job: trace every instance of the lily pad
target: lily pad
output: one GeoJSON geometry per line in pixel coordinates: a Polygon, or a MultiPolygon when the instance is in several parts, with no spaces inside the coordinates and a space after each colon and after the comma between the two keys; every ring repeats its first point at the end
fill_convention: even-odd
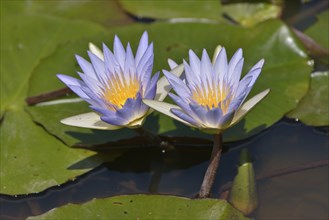
{"type": "MultiPolygon", "coordinates": [[[[105,30],[100,26],[92,23],[79,21],[71,21],[50,16],[28,15],[9,15],[2,16],[1,53],[2,60],[1,65],[1,113],[4,114],[1,121],[1,183],[0,192],[8,194],[23,194],[39,192],[51,186],[61,184],[93,168],[103,162],[96,154],[95,152],[83,150],[75,150],[67,148],[62,142],[48,133],[41,127],[33,122],[31,118],[24,110],[26,94],[28,90],[28,85],[29,79],[33,70],[41,60],[53,53],[58,45],[68,42],[73,42],[78,39],[87,38],[97,34],[101,34],[105,30]]],[[[48,82],[46,80],[40,84],[48,82]]]]}
{"type": "Polygon", "coordinates": [[[2,10],[5,15],[16,13],[30,15],[50,15],[57,16],[63,18],[69,19],[73,19],[96,22],[97,23],[108,27],[112,27],[114,25],[120,25],[130,23],[133,21],[127,14],[123,12],[117,1],[94,1],[90,0],[78,1],[70,1],[64,0],[48,1],[30,0],[28,1],[3,1],[1,4],[2,10]]]}
{"type": "Polygon", "coordinates": [[[19,97],[20,93],[26,90],[29,77],[32,71],[38,64],[40,60],[50,55],[55,50],[57,45],[83,38],[88,38],[96,34],[100,34],[104,29],[97,25],[91,23],[78,21],[72,21],[46,16],[35,16],[14,15],[2,17],[2,30],[1,39],[2,43],[1,52],[1,56],[4,60],[1,63],[1,103],[0,107],[1,115],[10,106],[15,104],[18,100],[22,102],[24,97],[19,97]]]}
{"type": "Polygon", "coordinates": [[[1,173],[0,192],[7,194],[26,194],[39,192],[52,186],[61,184],[93,168],[102,162],[94,156],[96,153],[91,151],[75,149],[71,149],[58,140],[52,137],[40,127],[35,125],[27,113],[20,109],[6,112],[4,120],[1,125],[0,131],[1,137],[1,173]],[[69,169],[70,165],[75,164],[84,160],[83,167],[78,166],[74,169],[69,169]]]}
{"type": "Polygon", "coordinates": [[[311,84],[308,93],[303,98],[298,105],[296,109],[295,109],[287,115],[292,118],[296,118],[300,120],[304,123],[308,125],[315,126],[329,126],[329,105],[328,107],[329,93],[328,87],[329,79],[329,70],[324,72],[316,72],[311,75],[311,84]]]}
{"type": "Polygon", "coordinates": [[[123,9],[137,17],[141,17],[157,19],[183,18],[204,18],[212,20],[221,20],[221,6],[220,1],[192,1],[188,0],[172,1],[164,1],[160,0],[152,1],[145,0],[139,1],[119,0],[120,4],[122,5],[123,9]]]}
{"type": "MultiPolygon", "coordinates": [[[[278,20],[270,20],[250,29],[230,25],[220,24],[188,23],[180,23],[172,24],[168,23],[138,24],[127,27],[113,29],[108,35],[104,35],[92,41],[99,45],[104,41],[107,45],[111,45],[114,34],[118,35],[125,44],[129,40],[136,49],[138,39],[130,36],[140,36],[144,30],[148,30],[151,41],[154,41],[155,59],[154,72],[163,69],[169,69],[167,62],[168,57],[179,63],[188,57],[188,51],[191,47],[199,56],[203,48],[207,49],[210,54],[218,44],[225,46],[230,57],[239,47],[243,48],[245,60],[244,74],[261,58],[265,59],[264,68],[251,93],[250,97],[268,88],[272,89],[270,94],[237,125],[225,132],[225,141],[239,140],[253,135],[276,122],[288,112],[296,107],[298,102],[307,93],[309,75],[312,65],[303,48],[288,27],[278,20]]],[[[49,91],[39,83],[47,80],[49,84],[48,88],[59,88],[59,82],[54,75],[60,71],[65,74],[69,74],[78,77],[75,72],[78,68],[73,58],[75,45],[71,44],[59,48],[54,55],[44,60],[35,70],[32,75],[30,88],[33,95],[49,91]],[[56,65],[56,69],[48,68],[56,65]]],[[[187,127],[161,114],[157,113],[148,117],[145,126],[155,133],[172,136],[202,137],[209,138],[213,137],[187,127]]],[[[66,126],[47,122],[51,116],[42,116],[41,107],[34,107],[34,120],[41,124],[48,130],[61,139],[67,141],[66,134],[55,132],[61,130],[67,131],[71,129],[66,126]],[[54,125],[58,128],[48,128],[54,125]]],[[[71,108],[69,115],[67,110],[57,110],[56,119],[69,117],[73,113],[83,113],[79,103],[70,103],[65,108],[71,108]]],[[[88,49],[85,44],[79,51],[88,49]]],[[[87,131],[85,128],[79,131],[87,131]]],[[[69,140],[67,143],[72,144],[69,140]]],[[[110,131],[109,136],[112,136],[110,131]]]]}
{"type": "Polygon", "coordinates": [[[156,195],[129,195],[125,196],[119,196],[103,199],[95,199],[87,203],[81,205],[71,204],[58,208],[52,210],[42,215],[28,218],[29,220],[38,219],[103,219],[160,219],[208,219],[225,220],[229,219],[240,220],[248,220],[241,213],[232,207],[229,203],[224,200],[209,199],[193,200],[181,197],[156,195]]]}
{"type": "Polygon", "coordinates": [[[318,43],[325,48],[329,53],[329,35],[327,30],[329,29],[329,23],[328,25],[329,15],[329,10],[325,10],[327,11],[323,12],[317,16],[318,19],[316,23],[305,31],[305,34],[309,35],[311,37],[318,43]]]}
{"type": "Polygon", "coordinates": [[[237,4],[232,4],[224,5],[222,8],[223,13],[241,25],[245,27],[251,27],[257,24],[266,20],[274,18],[278,18],[281,12],[281,8],[279,6],[267,3],[235,3],[237,4]]]}
{"type": "Polygon", "coordinates": [[[124,128],[126,129],[114,130],[115,131],[85,129],[81,128],[64,125],[60,123],[60,120],[63,119],[63,115],[70,116],[83,113],[90,112],[87,102],[79,102],[72,104],[60,104],[40,106],[36,106],[28,108],[28,111],[34,120],[39,123],[42,123],[46,130],[52,134],[54,134],[62,140],[69,145],[82,144],[86,146],[105,143],[110,141],[112,142],[124,139],[127,139],[136,136],[136,133],[130,129],[124,128]]]}

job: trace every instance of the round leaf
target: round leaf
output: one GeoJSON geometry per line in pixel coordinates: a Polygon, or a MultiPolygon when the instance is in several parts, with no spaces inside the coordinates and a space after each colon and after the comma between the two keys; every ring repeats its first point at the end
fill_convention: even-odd
{"type": "Polygon", "coordinates": [[[329,80],[329,71],[324,72],[316,72],[312,74],[311,79],[311,84],[308,93],[303,98],[298,105],[297,108],[288,114],[289,117],[296,118],[300,120],[304,123],[308,125],[317,126],[329,126],[329,108],[328,104],[329,96],[328,84],[329,80]]]}
{"type": "Polygon", "coordinates": [[[181,197],[156,195],[130,195],[126,196],[119,196],[103,199],[95,199],[82,205],[71,204],[58,208],[52,210],[42,215],[28,218],[29,220],[38,219],[103,219],[154,219],[206,219],[223,220],[232,219],[239,220],[248,219],[224,200],[209,199],[193,200],[181,197]]]}
{"type": "Polygon", "coordinates": [[[124,9],[130,13],[138,17],[142,17],[158,19],[183,18],[207,18],[213,20],[221,20],[220,1],[192,1],[188,0],[172,1],[164,1],[160,0],[152,1],[144,0],[140,1],[118,0],[124,9]]]}
{"type": "Polygon", "coordinates": [[[28,114],[20,109],[7,112],[0,128],[1,142],[1,185],[0,192],[7,194],[26,194],[39,192],[52,186],[61,184],[79,175],[84,173],[98,165],[102,162],[97,157],[93,156],[95,153],[87,150],[71,149],[58,140],[52,137],[40,127],[36,125],[32,121],[28,114]],[[74,168],[70,168],[72,164],[77,164],[74,168]]]}

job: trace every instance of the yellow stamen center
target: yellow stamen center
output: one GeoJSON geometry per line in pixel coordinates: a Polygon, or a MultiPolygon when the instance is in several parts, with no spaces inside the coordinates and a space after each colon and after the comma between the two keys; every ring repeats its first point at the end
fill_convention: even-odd
{"type": "Polygon", "coordinates": [[[229,93],[229,88],[225,87],[224,86],[222,90],[217,86],[213,86],[212,88],[208,86],[208,92],[204,87],[202,88],[196,88],[192,93],[192,99],[196,101],[199,104],[210,109],[217,108],[219,103],[221,103],[220,107],[221,107],[224,114],[227,112],[230,101],[231,100],[224,101],[229,93]]]}
{"type": "Polygon", "coordinates": [[[104,99],[110,103],[115,104],[118,108],[122,108],[128,98],[136,98],[137,92],[139,91],[140,85],[139,81],[137,79],[133,79],[129,81],[128,83],[126,79],[121,80],[117,77],[113,76],[112,80],[109,82],[103,94],[104,99]]]}

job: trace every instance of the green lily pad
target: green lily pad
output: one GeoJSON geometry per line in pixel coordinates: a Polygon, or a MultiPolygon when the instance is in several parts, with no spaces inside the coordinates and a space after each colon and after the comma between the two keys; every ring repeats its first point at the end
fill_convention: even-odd
{"type": "Polygon", "coordinates": [[[50,55],[55,50],[57,45],[83,38],[87,38],[104,31],[101,27],[91,23],[76,21],[72,21],[46,16],[34,16],[14,15],[12,16],[6,16],[2,18],[2,39],[1,56],[4,60],[1,63],[1,105],[0,104],[1,116],[4,111],[12,105],[16,104],[18,99],[22,102],[23,101],[19,95],[26,88],[31,72],[38,64],[40,60],[50,55]]]}
{"type": "MultiPolygon", "coordinates": [[[[2,59],[1,66],[1,111],[2,115],[1,124],[1,181],[0,192],[8,194],[24,194],[38,192],[55,185],[61,184],[82,174],[93,168],[103,162],[104,160],[97,156],[95,152],[83,150],[75,150],[67,148],[62,142],[47,132],[41,127],[33,122],[31,118],[24,110],[26,96],[28,89],[28,83],[33,69],[38,65],[40,61],[54,52],[57,46],[66,42],[73,42],[79,39],[88,38],[97,34],[101,34],[104,30],[102,27],[92,23],[80,21],[71,21],[49,16],[27,15],[2,15],[1,54],[2,59]]],[[[46,79],[39,84],[48,84],[46,79]]]]}
{"type": "Polygon", "coordinates": [[[61,138],[65,143],[69,145],[82,144],[86,146],[98,144],[102,144],[108,142],[112,142],[124,139],[127,139],[136,136],[136,133],[129,129],[123,129],[111,131],[103,130],[98,130],[86,129],[64,125],[60,124],[60,120],[63,119],[63,115],[70,116],[83,113],[90,112],[87,102],[78,102],[80,103],[68,104],[60,104],[45,106],[36,106],[28,108],[28,111],[32,117],[35,121],[42,124],[48,132],[57,136],[61,138]]]}
{"type": "Polygon", "coordinates": [[[329,29],[329,23],[328,25],[329,15],[329,10],[325,10],[327,11],[323,12],[317,16],[318,19],[316,23],[305,31],[305,34],[309,35],[311,37],[318,43],[322,46],[329,51],[329,35],[327,30],[329,29]]]}
{"type": "MultiPolygon", "coordinates": [[[[247,29],[235,26],[222,24],[182,23],[171,24],[165,23],[155,23],[150,25],[138,24],[127,27],[113,29],[109,35],[102,36],[92,41],[100,46],[102,41],[111,46],[114,33],[118,35],[125,44],[129,40],[135,49],[137,47],[138,37],[134,38],[130,36],[140,36],[144,30],[149,30],[150,40],[154,42],[155,57],[154,72],[163,69],[168,69],[167,58],[173,58],[177,63],[188,58],[188,50],[191,48],[200,56],[202,48],[206,48],[210,54],[218,44],[225,46],[230,57],[240,47],[244,49],[245,65],[243,72],[246,73],[260,58],[265,58],[265,64],[263,70],[252,91],[250,97],[268,88],[272,89],[270,94],[237,125],[225,132],[225,141],[239,140],[253,135],[276,122],[288,112],[296,107],[298,102],[307,92],[309,74],[313,68],[303,48],[288,27],[278,20],[269,20],[252,29],[247,29]]],[[[38,83],[48,80],[49,88],[58,88],[59,82],[54,75],[59,72],[76,76],[75,71],[79,69],[73,59],[74,45],[70,44],[59,48],[53,56],[49,57],[35,69],[31,78],[31,95],[49,91],[38,83]],[[48,67],[56,65],[56,70],[48,67]],[[47,68],[51,70],[46,72],[47,68]]],[[[187,127],[161,114],[157,113],[147,119],[145,126],[156,133],[172,136],[179,136],[213,138],[196,130],[187,127]]],[[[33,119],[41,124],[55,135],[69,144],[73,144],[72,139],[68,140],[66,134],[55,132],[59,130],[68,131],[72,128],[56,123],[46,123],[52,115],[42,116],[46,111],[42,111],[40,105],[33,108],[33,119]],[[58,128],[49,128],[54,126],[58,128]]],[[[55,118],[63,118],[81,113],[80,104],[72,103],[66,106],[72,110],[59,110],[55,118]]],[[[87,44],[81,50],[87,50],[87,44]]],[[[80,129],[81,132],[85,131],[89,133],[86,129],[80,129]]]]}
{"type": "Polygon", "coordinates": [[[124,12],[116,1],[94,1],[90,0],[78,1],[70,1],[64,0],[48,1],[31,0],[27,1],[4,1],[1,3],[2,11],[5,15],[16,13],[30,15],[50,15],[57,16],[62,18],[71,19],[75,19],[95,22],[108,27],[112,27],[114,25],[120,25],[130,23],[132,22],[132,19],[124,12]]]}
{"type": "Polygon", "coordinates": [[[223,13],[227,15],[232,19],[241,25],[245,27],[251,27],[259,23],[272,18],[278,18],[281,12],[281,8],[279,6],[267,3],[252,3],[254,4],[246,3],[239,3],[235,4],[231,4],[225,5],[222,8],[223,13]]]}
{"type": "Polygon", "coordinates": [[[308,125],[315,126],[329,126],[329,109],[328,105],[329,95],[328,85],[329,79],[329,70],[324,72],[316,72],[311,75],[311,84],[308,93],[303,98],[298,105],[296,109],[295,109],[287,115],[292,118],[296,118],[300,120],[304,123],[308,125]]]}
{"type": "Polygon", "coordinates": [[[119,0],[120,4],[122,5],[123,9],[132,14],[138,17],[143,17],[157,19],[183,18],[204,18],[212,20],[221,20],[221,6],[220,1],[192,1],[188,0],[172,1],[165,1],[159,0],[153,1],[143,0],[139,1],[119,0]]]}
{"type": "Polygon", "coordinates": [[[181,197],[157,195],[127,195],[123,196],[119,196],[103,199],[95,199],[87,203],[81,205],[71,204],[58,208],[52,210],[42,215],[28,218],[29,220],[38,219],[96,219],[155,219],[206,219],[224,220],[231,219],[237,220],[248,219],[224,200],[209,199],[193,200],[181,197]]]}
{"type": "Polygon", "coordinates": [[[4,120],[1,125],[0,131],[1,137],[1,173],[0,192],[7,194],[23,194],[39,192],[52,186],[61,184],[97,166],[101,161],[95,157],[95,153],[87,150],[71,149],[58,140],[52,137],[40,127],[35,125],[27,113],[20,109],[10,111],[6,112],[4,120]],[[80,162],[81,167],[77,165],[75,169],[69,167],[73,164],[78,164],[80,162]]]}

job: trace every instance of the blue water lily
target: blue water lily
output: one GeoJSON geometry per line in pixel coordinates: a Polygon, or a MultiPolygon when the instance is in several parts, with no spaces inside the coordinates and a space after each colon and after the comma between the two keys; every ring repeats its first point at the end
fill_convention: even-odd
{"type": "MultiPolygon", "coordinates": [[[[84,73],[77,72],[82,80],[77,79],[66,75],[58,74],[58,78],[63,82],[74,92],[90,104],[90,108],[96,111],[79,115],[64,119],[61,122],[68,125],[100,129],[117,129],[123,127],[136,127],[141,126],[145,118],[152,110],[142,102],[142,99],[154,99],[160,101],[164,99],[168,93],[170,87],[168,82],[165,78],[158,80],[159,72],[152,75],[154,55],[153,50],[153,43],[148,43],[148,33],[144,32],[140,40],[138,48],[135,57],[128,42],[126,50],[117,36],[114,39],[113,52],[103,43],[103,52],[94,45],[90,44],[88,53],[91,63],[77,55],[76,58],[83,72],[84,73]]],[[[173,72],[179,75],[183,72],[183,65],[176,67],[173,72]]]]}
{"type": "MultiPolygon", "coordinates": [[[[248,101],[244,102],[261,72],[265,60],[261,60],[251,68],[251,69],[240,81],[244,60],[242,53],[242,49],[238,49],[229,62],[228,62],[225,48],[218,47],[214,55],[213,61],[211,61],[205,49],[203,50],[201,60],[196,55],[191,49],[189,52],[189,64],[184,60],[185,78],[181,79],[171,72],[164,70],[162,71],[177,94],[169,93],[169,95],[177,105],[151,100],[145,99],[144,103],[157,110],[187,125],[201,129],[213,133],[221,133],[221,131],[235,124],[257,104],[261,100],[268,94],[269,89],[262,92],[252,98],[248,101]]],[[[170,66],[176,66],[173,62],[170,66]]]]}

